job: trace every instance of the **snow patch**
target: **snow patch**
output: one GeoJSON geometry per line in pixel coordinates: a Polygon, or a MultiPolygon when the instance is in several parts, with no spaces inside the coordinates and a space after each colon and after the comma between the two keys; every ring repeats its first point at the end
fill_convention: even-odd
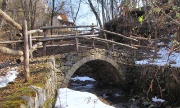
{"type": "Polygon", "coordinates": [[[141,64],[139,65],[148,64],[162,66],[169,65],[173,67],[180,67],[180,53],[176,52],[175,51],[170,54],[170,49],[164,47],[162,48],[157,52],[158,56],[159,57],[153,60],[152,58],[150,59],[146,59],[138,61],[136,61],[136,64],[141,64]]]}
{"type": "Polygon", "coordinates": [[[166,101],[162,99],[158,99],[156,96],[152,98],[152,101],[155,102],[161,102],[162,103],[166,101]]]}
{"type": "Polygon", "coordinates": [[[55,106],[55,108],[114,108],[114,107],[107,105],[102,102],[98,99],[98,97],[93,94],[86,92],[82,92],[73,90],[66,88],[61,88],[58,90],[58,94],[55,106]]]}
{"type": "Polygon", "coordinates": [[[16,78],[18,73],[15,68],[12,68],[11,70],[7,72],[5,76],[0,76],[0,88],[6,87],[9,82],[13,82],[15,78],[16,78]]]}

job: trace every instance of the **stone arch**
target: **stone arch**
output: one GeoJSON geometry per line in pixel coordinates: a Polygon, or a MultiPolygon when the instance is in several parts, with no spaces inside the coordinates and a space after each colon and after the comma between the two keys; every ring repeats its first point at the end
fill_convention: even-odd
{"type": "Polygon", "coordinates": [[[122,80],[123,80],[125,79],[124,74],[122,71],[121,67],[116,63],[116,61],[106,56],[102,55],[98,53],[96,53],[96,54],[83,57],[84,58],[78,61],[74,64],[72,66],[68,71],[66,75],[62,84],[62,87],[67,87],[71,77],[76,71],[76,70],[82,66],[84,64],[91,61],[96,60],[101,60],[109,63],[117,70],[119,75],[121,76],[122,80]]]}

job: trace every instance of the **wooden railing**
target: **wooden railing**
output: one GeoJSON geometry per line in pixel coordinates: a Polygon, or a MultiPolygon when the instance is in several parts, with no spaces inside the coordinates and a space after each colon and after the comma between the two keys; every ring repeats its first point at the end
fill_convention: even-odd
{"type": "MultiPolygon", "coordinates": [[[[0,42],[0,44],[17,43],[22,42],[20,43],[24,43],[24,50],[22,51],[18,51],[0,46],[0,52],[12,55],[24,56],[24,61],[25,79],[27,81],[29,81],[30,77],[29,70],[29,58],[33,58],[33,51],[37,49],[38,48],[42,48],[43,46],[43,53],[45,57],[46,53],[47,41],[70,39],[74,39],[75,41],[76,50],[78,53],[80,44],[79,41],[79,39],[83,38],[84,39],[92,39],[92,47],[90,48],[96,48],[95,41],[98,41],[108,43],[112,45],[112,51],[117,50],[113,48],[115,45],[120,46],[121,46],[136,50],[138,48],[136,47],[128,44],[120,43],[115,41],[102,38],[101,37],[102,32],[111,34],[122,37],[123,38],[128,40],[137,42],[139,39],[138,38],[125,36],[121,34],[101,29],[93,25],[87,26],[57,26],[59,27],[50,26],[40,27],[40,29],[32,30],[27,31],[27,22],[25,19],[22,27],[6,14],[2,11],[0,9],[0,16],[4,18],[5,18],[5,20],[13,26],[17,28],[21,33],[23,37],[23,40],[8,41],[0,42]],[[64,28],[72,29],[74,30],[74,34],[60,35],[48,35],[48,32],[46,31],[53,29],[66,29],[64,28]],[[78,29],[80,28],[89,28],[92,30],[85,32],[87,33],[79,33],[78,29]],[[37,33],[40,32],[44,34],[43,36],[31,36],[35,33],[37,33]],[[37,43],[33,45],[33,41],[37,43]]],[[[74,45],[72,44],[63,44],[65,45],[61,45],[61,46],[74,45]]],[[[143,38],[144,40],[147,38],[143,38]]]]}

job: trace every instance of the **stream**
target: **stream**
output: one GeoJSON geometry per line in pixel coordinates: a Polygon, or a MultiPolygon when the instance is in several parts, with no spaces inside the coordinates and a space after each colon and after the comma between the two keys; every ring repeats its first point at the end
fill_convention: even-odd
{"type": "Polygon", "coordinates": [[[141,108],[137,106],[137,102],[132,102],[130,97],[129,97],[127,93],[123,92],[120,88],[107,85],[106,84],[102,85],[102,84],[97,86],[97,82],[93,79],[88,77],[73,77],[75,78],[71,78],[71,83],[69,87],[70,89],[84,92],[89,92],[94,94],[98,96],[102,102],[103,101],[105,103],[115,107],[116,108],[141,108]]]}

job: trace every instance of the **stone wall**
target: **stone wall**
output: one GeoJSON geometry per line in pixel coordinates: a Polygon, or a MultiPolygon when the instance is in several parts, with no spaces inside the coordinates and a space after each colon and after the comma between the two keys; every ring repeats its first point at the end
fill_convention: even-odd
{"type": "Polygon", "coordinates": [[[57,89],[56,80],[55,65],[55,61],[53,57],[50,57],[50,58],[47,63],[48,63],[48,67],[49,66],[47,70],[47,74],[45,75],[47,78],[46,82],[40,87],[41,86],[37,86],[31,85],[30,87],[35,93],[36,94],[31,97],[29,96],[23,96],[23,100],[24,98],[27,102],[27,105],[22,104],[21,107],[22,108],[52,108],[54,104],[56,97],[57,89]]]}

